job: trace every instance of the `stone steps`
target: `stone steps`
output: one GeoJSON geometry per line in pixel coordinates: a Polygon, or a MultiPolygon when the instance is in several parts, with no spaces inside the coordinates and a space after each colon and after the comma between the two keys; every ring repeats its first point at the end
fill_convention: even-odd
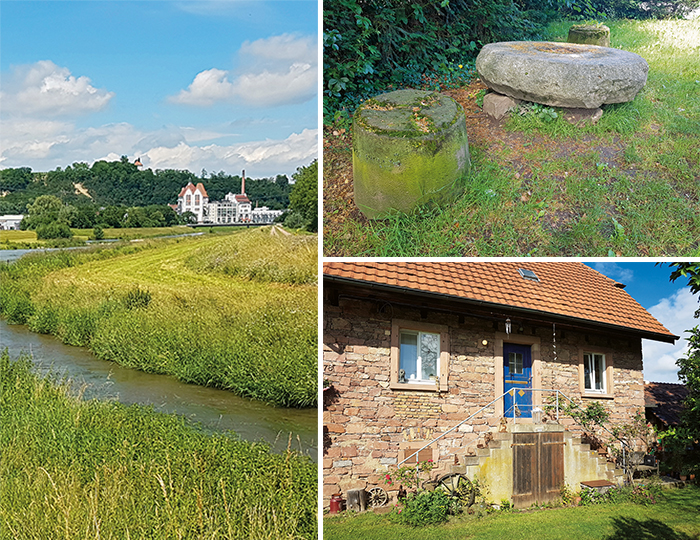
{"type": "MultiPolygon", "coordinates": [[[[513,436],[512,430],[507,432],[492,432],[492,438],[486,446],[474,449],[477,455],[458,454],[459,463],[451,465],[443,469],[441,474],[448,472],[466,474],[470,478],[493,457],[493,452],[512,446],[513,436]]],[[[624,471],[606,459],[606,457],[591,449],[590,444],[581,442],[581,438],[564,429],[563,434],[564,442],[574,450],[584,454],[580,457],[593,469],[597,470],[599,475],[606,477],[611,481],[616,482],[624,475],[624,471]]]]}

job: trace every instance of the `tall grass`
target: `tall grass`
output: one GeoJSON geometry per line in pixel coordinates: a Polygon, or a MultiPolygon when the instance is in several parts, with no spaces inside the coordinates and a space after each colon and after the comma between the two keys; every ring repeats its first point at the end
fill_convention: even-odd
{"type": "Polygon", "coordinates": [[[11,361],[6,351],[0,357],[0,540],[98,539],[311,539],[317,536],[316,500],[317,484],[316,466],[307,458],[288,450],[283,456],[271,453],[265,444],[240,441],[227,434],[207,435],[187,425],[178,417],[155,412],[150,408],[113,402],[83,401],[70,395],[69,385],[33,373],[28,358],[11,361]]]}
{"type": "Polygon", "coordinates": [[[26,324],[34,331],[52,334],[71,345],[90,347],[98,357],[150,372],[171,374],[186,382],[229,389],[240,395],[283,406],[305,407],[317,404],[317,335],[316,242],[291,239],[287,251],[300,251],[304,256],[286,255],[283,241],[257,231],[244,231],[231,237],[219,236],[169,240],[152,240],[133,252],[122,247],[106,248],[98,252],[55,254],[24,260],[0,268],[0,312],[12,323],[26,324]],[[223,269],[240,264],[244,270],[233,276],[207,260],[224,260],[223,269]],[[270,271],[271,252],[277,262],[276,271],[270,271]],[[268,269],[257,273],[244,268],[268,269]]]}

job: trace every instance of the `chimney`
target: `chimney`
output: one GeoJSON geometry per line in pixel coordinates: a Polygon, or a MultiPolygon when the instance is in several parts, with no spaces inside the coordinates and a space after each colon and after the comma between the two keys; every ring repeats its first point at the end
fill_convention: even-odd
{"type": "Polygon", "coordinates": [[[243,170],[242,173],[242,181],[241,194],[244,195],[245,195],[245,170],[243,170]]]}

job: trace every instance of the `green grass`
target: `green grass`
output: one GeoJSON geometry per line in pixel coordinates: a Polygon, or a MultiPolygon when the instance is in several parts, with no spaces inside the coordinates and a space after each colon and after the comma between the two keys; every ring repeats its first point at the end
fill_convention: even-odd
{"type": "Polygon", "coordinates": [[[289,451],[281,455],[271,453],[265,444],[240,441],[230,434],[205,434],[175,416],[157,413],[150,408],[113,402],[84,401],[72,396],[68,384],[33,374],[27,358],[11,361],[6,351],[0,357],[0,540],[91,539],[302,539],[317,538],[317,466],[308,458],[289,451]]]}
{"type": "MultiPolygon", "coordinates": [[[[606,24],[611,27],[612,46],[635,52],[647,60],[650,68],[647,84],[631,103],[604,106],[604,115],[597,125],[575,128],[560,117],[550,123],[535,116],[512,115],[504,127],[514,138],[505,137],[502,145],[491,145],[489,130],[479,126],[479,137],[469,136],[473,167],[462,198],[444,208],[421,207],[416,213],[368,222],[354,208],[351,189],[325,201],[324,253],[331,256],[700,256],[700,55],[700,21],[667,21],[612,21],[606,24]]],[[[333,139],[327,131],[325,187],[352,182],[349,139],[345,134],[333,139]]],[[[564,40],[571,22],[552,23],[546,39],[564,40]]]]}
{"type": "Polygon", "coordinates": [[[170,374],[186,382],[228,389],[238,394],[282,406],[314,407],[317,400],[317,241],[314,235],[274,237],[262,228],[223,235],[153,240],[73,252],[62,252],[27,256],[14,263],[0,266],[0,312],[10,323],[27,324],[32,331],[54,335],[69,345],[90,347],[98,357],[149,372],[170,374]]]}
{"type": "Polygon", "coordinates": [[[349,540],[359,538],[370,538],[374,540],[407,540],[411,539],[430,540],[474,539],[483,540],[521,539],[556,540],[584,539],[589,540],[638,540],[642,539],[691,540],[700,538],[700,488],[689,487],[684,489],[670,490],[665,493],[662,501],[654,505],[644,506],[629,503],[599,505],[584,507],[548,509],[524,513],[520,512],[497,512],[489,515],[457,516],[444,525],[415,528],[391,522],[387,516],[368,513],[364,515],[324,516],[324,540],[349,540]]]}

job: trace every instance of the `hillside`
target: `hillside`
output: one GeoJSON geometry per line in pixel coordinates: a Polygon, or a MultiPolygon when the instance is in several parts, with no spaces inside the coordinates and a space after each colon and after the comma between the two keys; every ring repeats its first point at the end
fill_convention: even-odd
{"type": "MultiPolygon", "coordinates": [[[[0,170],[0,214],[24,213],[27,205],[40,195],[55,195],[64,202],[76,206],[142,206],[172,204],[176,203],[179,191],[189,182],[204,184],[211,200],[220,200],[229,192],[240,193],[242,177],[229,175],[223,172],[209,174],[204,170],[199,177],[188,171],[141,169],[123,157],[120,162],[97,161],[91,167],[84,163],[77,163],[48,172],[35,172],[26,167],[0,170]]],[[[288,207],[291,187],[285,174],[274,178],[246,178],[246,193],[254,206],[267,206],[273,209],[284,209],[288,207]]]]}

